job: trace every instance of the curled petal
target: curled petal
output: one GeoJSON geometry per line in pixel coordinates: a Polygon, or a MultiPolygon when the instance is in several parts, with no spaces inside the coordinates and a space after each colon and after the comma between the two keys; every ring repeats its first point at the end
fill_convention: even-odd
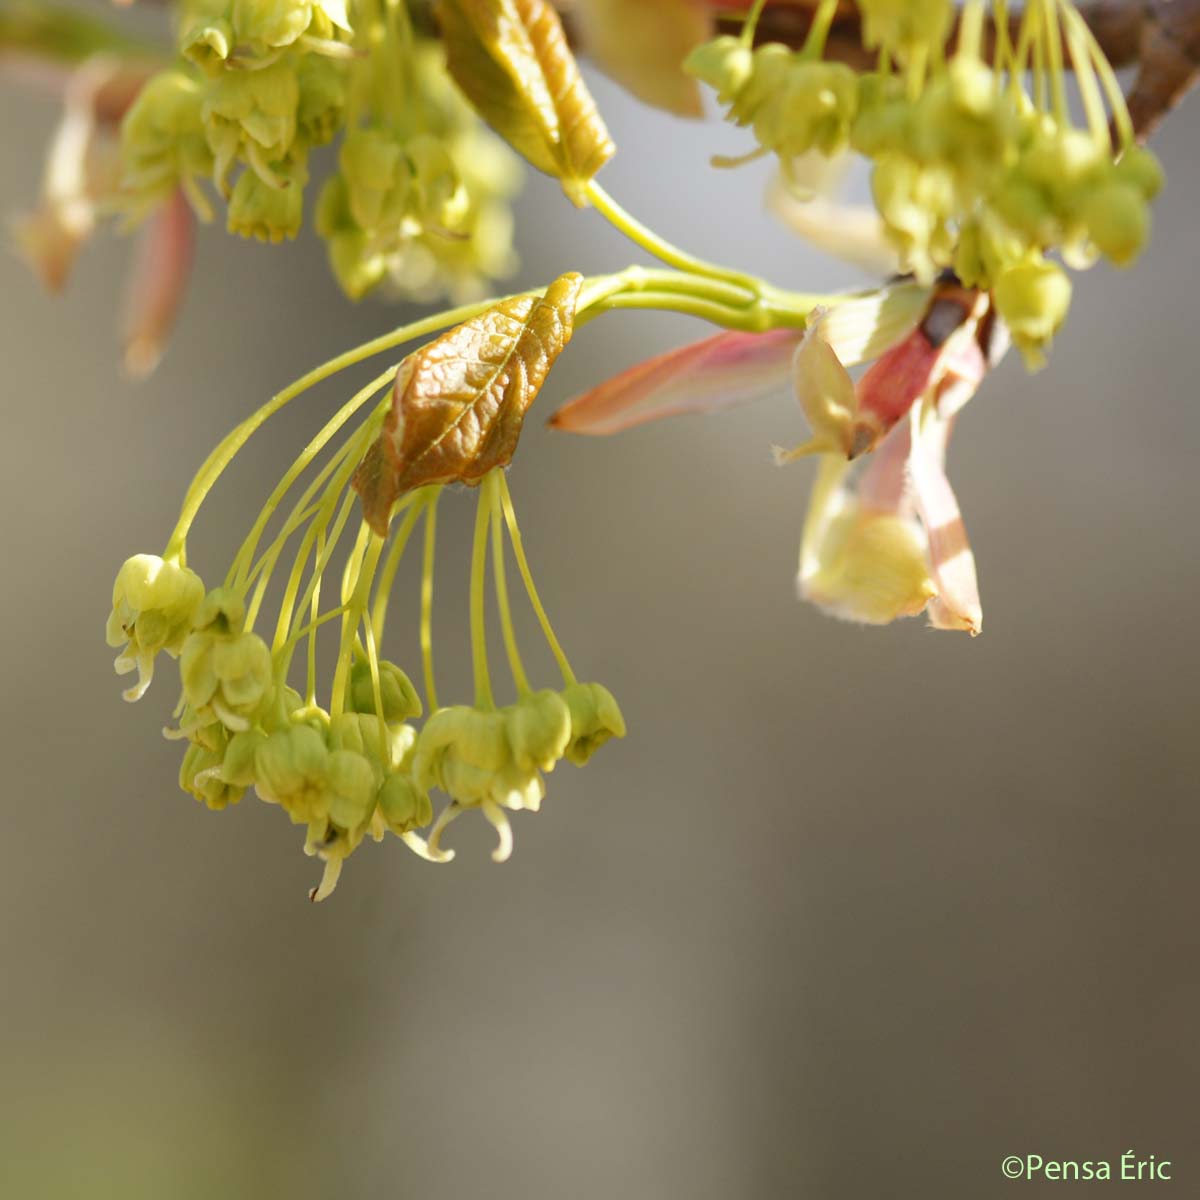
{"type": "Polygon", "coordinates": [[[419,857],[427,861],[440,864],[452,861],[455,855],[454,850],[442,850],[437,847],[430,847],[429,843],[419,835],[413,832],[408,832],[400,835],[402,841],[419,857]]]}
{"type": "Polygon", "coordinates": [[[177,189],[154,215],[140,237],[127,294],[123,330],[125,368],[133,376],[142,378],[151,373],[159,361],[175,319],[190,272],[194,250],[194,217],[183,193],[177,189]]]}
{"type": "Polygon", "coordinates": [[[930,623],[936,628],[968,631],[974,636],[981,631],[982,615],[974,556],[970,547],[958,502],[945,471],[945,450],[952,422],[940,418],[933,403],[927,401],[912,417],[912,447],[909,459],[909,471],[915,502],[928,538],[931,567],[938,593],[929,604],[930,623]]]}
{"type": "Polygon", "coordinates": [[[511,855],[513,847],[513,836],[511,826],[506,812],[498,805],[490,801],[484,801],[481,806],[481,810],[484,816],[497,832],[498,836],[498,843],[492,854],[493,861],[499,863],[506,862],[511,855]]]}
{"type": "Polygon", "coordinates": [[[796,397],[813,431],[812,439],[786,452],[776,452],[776,460],[781,463],[806,454],[839,454],[849,459],[855,455],[857,402],[854,383],[840,357],[825,336],[822,314],[818,313],[797,349],[793,361],[793,385],[796,397]]]}
{"type": "Polygon", "coordinates": [[[309,891],[309,900],[313,902],[321,902],[330,896],[335,889],[342,870],[344,858],[340,855],[332,856],[326,860],[320,884],[309,891]]]}
{"type": "Polygon", "coordinates": [[[765,333],[724,332],[691,345],[676,349],[637,365],[567,403],[550,418],[550,427],[582,434],[603,435],[619,432],[646,422],[684,413],[716,411],[762,398],[786,388],[791,360],[802,334],[792,330],[777,330],[765,333]]]}

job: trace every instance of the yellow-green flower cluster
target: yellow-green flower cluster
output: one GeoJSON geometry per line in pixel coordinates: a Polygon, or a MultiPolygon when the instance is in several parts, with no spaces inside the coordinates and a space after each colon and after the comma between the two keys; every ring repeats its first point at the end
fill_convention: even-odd
{"type": "Polygon", "coordinates": [[[830,157],[847,149],[859,102],[859,75],[848,66],[816,60],[804,52],[792,52],[782,45],[769,44],[752,51],[740,38],[720,37],[695,49],[685,64],[690,73],[716,90],[719,100],[729,106],[728,118],[740,126],[751,126],[759,146],[778,155],[785,162],[814,150],[830,157]]]}
{"type": "Polygon", "coordinates": [[[347,294],[357,299],[383,284],[394,294],[425,301],[446,293],[459,304],[482,298],[491,280],[507,276],[515,269],[510,202],[521,181],[519,162],[503,142],[484,127],[452,83],[445,69],[443,52],[435,42],[421,41],[413,47],[407,99],[391,108],[388,119],[349,130],[341,146],[337,173],[326,183],[319,202],[316,229],[327,241],[331,266],[347,294]]]}
{"type": "MultiPolygon", "coordinates": [[[[364,526],[346,564],[341,607],[342,635],[328,708],[315,700],[315,620],[295,628],[295,570],[273,647],[251,629],[268,578],[261,573],[247,603],[244,586],[227,585],[205,592],[199,577],[175,559],[136,555],[119,572],[108,630],[110,644],[124,645],[117,671],[140,669],[141,681],[125,698],[139,699],[150,682],[155,656],[163,650],[180,661],[181,694],[170,736],[188,741],[179,775],[180,787],[214,811],[239,802],[249,788],[306,829],[304,851],[325,862],[323,878],[311,897],[322,900],[334,889],[345,860],[369,836],[377,842],[391,831],[425,859],[447,861],[454,856],[439,845],[446,826],[466,810],[478,810],[497,830],[501,841],[493,857],[502,862],[513,848],[507,812],[538,809],[545,794],[544,776],[564,759],[582,766],[608,738],[624,736],[625,724],[613,696],[599,684],[577,682],[554,639],[551,645],[563,668],[563,688],[532,690],[516,649],[502,564],[495,569],[517,699],[498,708],[492,698],[480,604],[486,560],[480,541],[472,565],[472,645],[477,687],[474,703],[439,707],[433,696],[432,651],[429,638],[432,550],[427,555],[423,592],[422,637],[430,715],[418,729],[425,706],[408,676],[397,664],[376,654],[396,567],[415,520],[425,513],[430,524],[440,488],[432,488],[407,502],[407,517],[395,532],[390,564],[376,573],[384,541],[364,526]],[[296,644],[309,640],[307,696],[288,685],[287,678],[296,644]],[[449,799],[435,823],[431,794],[437,789],[449,799]],[[373,612],[365,613],[366,592],[378,580],[373,612]],[[432,824],[426,839],[416,832],[432,824]]],[[[494,554],[499,552],[502,503],[515,523],[510,502],[493,472],[480,490],[480,524],[494,526],[494,554]]],[[[545,620],[518,539],[513,540],[539,619],[545,620]]],[[[317,592],[329,555],[317,557],[308,595],[317,592]]],[[[298,562],[303,567],[316,539],[302,539],[298,562]]],[[[270,549],[259,562],[268,571],[275,554],[270,549]]],[[[236,561],[230,578],[243,576],[236,561]]]]}
{"type": "Polygon", "coordinates": [[[350,8],[344,0],[187,0],[178,11],[180,63],[149,81],[122,126],[123,205],[139,221],[181,186],[199,215],[210,220],[213,208],[200,183],[209,178],[227,203],[227,227],[231,233],[272,243],[296,237],[302,225],[311,151],[345,133],[334,174],[320,196],[315,225],[327,242],[333,271],[347,293],[356,299],[385,282],[396,293],[428,300],[445,294],[460,302],[485,295],[491,281],[515,269],[510,202],[521,180],[518,160],[473,112],[449,79],[439,43],[414,37],[405,5],[364,0],[350,8]]]}
{"type": "Polygon", "coordinates": [[[179,46],[183,56],[206,72],[218,72],[228,67],[253,70],[279,58],[285,51],[298,45],[318,45],[329,42],[351,32],[346,0],[185,0],[179,7],[179,46]]]}
{"type": "Polygon", "coordinates": [[[984,5],[974,0],[963,6],[955,53],[947,59],[943,52],[955,9],[947,0],[873,0],[861,4],[865,43],[881,50],[880,70],[861,73],[818,59],[824,34],[817,21],[808,45],[796,53],[774,44],[751,51],[744,38],[721,37],[692,52],[687,69],[714,88],[733,122],[751,126],[761,148],[779,153],[786,171],[792,158],[812,150],[830,156],[851,147],[873,162],[872,190],[876,208],[903,267],[926,282],[948,267],[967,285],[993,290],[997,308],[1027,360],[1035,365],[1068,311],[1072,285],[1052,254],[1078,269],[1102,255],[1119,266],[1133,262],[1150,234],[1149,204],[1163,183],[1154,157],[1129,143],[1123,100],[1083,23],[1070,5],[1027,4],[1016,48],[1009,42],[1007,24],[996,30],[996,65],[981,59],[984,5]],[[1068,46],[1088,114],[1086,130],[1074,126],[1063,83],[1064,46],[1068,46]],[[1107,86],[1115,123],[1122,132],[1115,157],[1097,75],[1107,86]],[[1025,90],[1026,75],[1033,70],[1036,101],[1025,90]]]}
{"type": "Polygon", "coordinates": [[[212,209],[196,181],[208,177],[228,203],[227,228],[238,235],[276,242],[297,236],[301,223],[310,149],[330,141],[344,122],[352,36],[343,0],[189,0],[179,10],[180,65],[158,74],[144,88],[122,125],[125,203],[135,218],[144,215],[176,187],[183,186],[199,214],[208,220],[212,209]]]}

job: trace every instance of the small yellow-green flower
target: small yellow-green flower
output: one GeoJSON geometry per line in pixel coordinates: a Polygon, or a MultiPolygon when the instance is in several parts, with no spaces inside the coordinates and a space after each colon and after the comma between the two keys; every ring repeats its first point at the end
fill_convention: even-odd
{"type": "Polygon", "coordinates": [[[584,765],[598,748],[614,737],[623,738],[626,732],[625,722],[617,702],[609,690],[597,683],[573,683],[564,688],[562,697],[570,713],[571,725],[570,739],[564,751],[564,756],[578,767],[584,765]]]}
{"type": "Polygon", "coordinates": [[[126,700],[135,701],[144,694],[152,679],[154,659],[161,650],[177,658],[192,628],[192,621],[204,597],[204,584],[196,573],[174,561],[169,561],[153,555],[139,554],[126,561],[119,572],[113,588],[113,605],[106,629],[107,643],[114,648],[124,646],[114,664],[119,675],[138,670],[138,684],[124,693],[126,700]]]}
{"type": "Polygon", "coordinates": [[[185,700],[201,722],[218,720],[232,733],[249,730],[272,696],[273,674],[270,650],[257,634],[243,631],[244,607],[237,595],[226,589],[214,589],[205,599],[196,614],[195,629],[183,644],[180,656],[180,670],[185,700]]]}

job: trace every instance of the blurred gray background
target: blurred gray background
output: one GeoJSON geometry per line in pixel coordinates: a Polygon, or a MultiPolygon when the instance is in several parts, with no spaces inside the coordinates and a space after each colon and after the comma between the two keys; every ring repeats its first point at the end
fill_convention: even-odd
{"type": "MultiPolygon", "coordinates": [[[[1200,1189],[1196,780],[1200,490],[1197,315],[1200,100],[1170,118],[1157,145],[1170,178],[1150,249],[1134,272],[1092,271],[1044,373],[1007,361],[962,419],[950,462],[979,562],[987,623],[981,639],[930,633],[914,620],[882,630],[839,625],[795,601],[791,575],[811,467],[773,470],[766,448],[801,435],[793,400],[591,440],[549,434],[537,419],[590,381],[704,331],[684,319],[612,316],[581,333],[534,412],[510,479],[542,594],[578,670],[616,692],[631,730],[584,769],[559,768],[540,816],[518,816],[512,862],[494,867],[483,821],[459,822],[452,867],[427,866],[393,840],[358,852],[329,904],[306,903],[317,866],[299,851],[303,833],[255,798],[212,814],[175,788],[179,748],[158,736],[173,703],[169,669],[139,706],[123,704],[102,634],[114,572],[129,553],[162,549],[188,477],[218,438],[273,391],[315,363],[402,321],[402,309],[340,298],[312,234],[281,250],[203,232],[194,284],[168,357],[149,384],[129,385],[116,369],[115,300],[130,246],[98,238],[61,300],[45,297],[11,254],[0,261],[0,320],[7,398],[0,450],[5,671],[0,730],[6,845],[0,895],[0,1195],[17,1197],[421,1197],[432,1200],[871,1198],[1054,1195],[1065,1185],[1005,1182],[1005,1155],[1116,1160],[1127,1149],[1174,1161],[1174,1195],[1200,1189]]],[[[762,209],[763,170],[713,173],[708,154],[745,148],[735,132],[651,113],[600,79],[595,89],[621,149],[603,182],[641,217],[688,246],[803,289],[845,286],[856,278],[788,235],[762,209]]],[[[196,527],[191,560],[206,578],[218,577],[276,477],[368,366],[305,397],[244,453],[196,527]]],[[[519,213],[524,282],[624,265],[638,252],[534,177],[519,213]]],[[[4,83],[0,96],[0,201],[5,212],[33,201],[55,106],[4,83]]],[[[451,681],[469,678],[462,598],[471,498],[444,500],[439,666],[451,681]]]]}

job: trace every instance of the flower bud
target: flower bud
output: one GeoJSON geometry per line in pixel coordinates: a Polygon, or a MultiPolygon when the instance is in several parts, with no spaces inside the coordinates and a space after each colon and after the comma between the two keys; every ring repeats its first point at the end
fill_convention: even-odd
{"type": "Polygon", "coordinates": [[[312,20],[313,4],[307,0],[233,0],[233,19],[239,43],[246,43],[260,51],[283,48],[292,44],[304,33],[312,20]]]}
{"type": "Polygon", "coordinates": [[[1070,280],[1060,267],[1039,256],[1032,256],[1025,261],[1002,272],[995,283],[994,294],[997,311],[1012,335],[1013,340],[1032,370],[1044,363],[1043,350],[1065,319],[1070,305],[1072,289],[1070,280]]]}
{"type": "Polygon", "coordinates": [[[372,765],[364,755],[347,750],[335,750],[328,755],[327,772],[329,795],[328,818],[333,825],[342,830],[354,831],[364,826],[373,812],[379,783],[372,765]]]}
{"type": "Polygon", "coordinates": [[[546,689],[527,696],[505,710],[506,731],[514,764],[521,771],[539,770],[550,771],[563,755],[571,738],[571,713],[564,701],[556,692],[546,689]]]}
{"type": "Polygon", "coordinates": [[[256,758],[258,750],[267,740],[267,735],[258,730],[248,730],[236,734],[228,739],[228,744],[223,757],[221,772],[222,778],[229,783],[244,787],[254,786],[257,777],[256,758]]]}
{"type": "MultiPolygon", "coordinates": [[[[423,707],[414,687],[405,672],[392,662],[382,659],[378,665],[383,718],[386,723],[402,722],[422,716],[423,707]]],[[[377,714],[373,679],[369,663],[360,661],[351,668],[345,707],[348,711],[366,714],[377,714]]]]}
{"type": "Polygon", "coordinates": [[[949,169],[941,165],[923,166],[901,155],[889,154],[877,160],[872,176],[872,190],[876,205],[888,234],[900,252],[902,260],[919,278],[927,281],[952,250],[953,240],[948,238],[946,224],[955,207],[954,179],[949,169]]]}
{"type": "Polygon", "coordinates": [[[201,718],[219,719],[226,728],[236,733],[248,730],[269,699],[273,681],[271,653],[262,638],[252,633],[221,633],[211,629],[191,634],[182,650],[180,671],[185,699],[201,718]]]}
{"type": "Polygon", "coordinates": [[[336,173],[325,182],[318,201],[315,223],[317,232],[327,242],[330,265],[339,284],[351,299],[360,299],[380,283],[387,273],[388,258],[373,245],[372,240],[357,224],[350,210],[348,184],[342,175],[336,173]]]}
{"type": "Polygon", "coordinates": [[[1118,266],[1129,266],[1138,256],[1148,240],[1150,227],[1150,219],[1145,199],[1134,186],[1120,182],[1112,182],[1104,187],[1091,192],[1083,204],[1081,218],[1087,229],[1087,235],[1100,251],[1118,266]]]}
{"type": "Polygon", "coordinates": [[[221,634],[241,632],[245,617],[245,605],[240,595],[233,588],[222,587],[213,589],[204,596],[202,604],[196,610],[193,625],[194,631],[221,634]]]}
{"type": "Polygon", "coordinates": [[[1115,165],[1114,172],[1117,179],[1137,189],[1146,201],[1152,201],[1161,190],[1165,181],[1164,172],[1158,159],[1151,151],[1139,146],[1131,146],[1125,150],[1121,158],[1115,165]]]}
{"type": "Polygon", "coordinates": [[[403,169],[403,151],[401,145],[389,134],[381,130],[356,129],[346,134],[339,152],[339,165],[345,184],[348,209],[355,223],[363,230],[370,230],[380,225],[395,205],[394,190],[403,169]]]}
{"type": "Polygon", "coordinates": [[[596,683],[573,683],[564,688],[562,695],[571,716],[571,738],[563,755],[576,765],[583,766],[598,748],[612,737],[623,738],[626,731],[625,722],[615,699],[607,689],[596,683]]]}
{"type": "Polygon", "coordinates": [[[814,149],[827,156],[838,153],[848,145],[851,125],[857,112],[858,86],[856,74],[844,64],[804,61],[795,58],[777,90],[759,108],[753,122],[755,135],[761,144],[773,150],[785,159],[795,158],[814,149]]]}
{"type": "Polygon", "coordinates": [[[184,58],[209,74],[220,72],[236,46],[236,35],[230,19],[230,0],[187,0],[179,6],[179,49],[184,58]]]}
{"type": "Polygon", "coordinates": [[[203,100],[202,113],[207,138],[214,157],[214,175],[222,186],[234,161],[243,149],[248,163],[258,174],[269,180],[272,174],[267,164],[285,160],[295,138],[299,93],[299,84],[294,65],[284,58],[262,69],[224,72],[210,83],[203,100]]]}
{"type": "Polygon", "coordinates": [[[162,649],[174,657],[179,655],[192,626],[193,619],[203,599],[203,583],[195,572],[172,561],[143,553],[126,560],[119,572],[113,588],[113,608],[106,626],[106,641],[114,648],[124,646],[115,663],[118,673],[124,674],[136,668],[140,674],[138,684],[124,693],[126,700],[140,699],[151,682],[154,658],[162,649]]]}
{"type": "MultiPolygon", "coordinates": [[[[122,121],[121,142],[124,187],[144,200],[142,207],[148,210],[164,199],[179,185],[188,186],[193,177],[207,177],[213,170],[213,157],[207,141],[203,113],[203,89],[200,83],[183,70],[166,70],[152,77],[141,90],[122,121]]],[[[195,204],[197,191],[190,187],[189,196],[195,204]]]]}
{"type": "Polygon", "coordinates": [[[346,102],[346,64],[318,54],[307,54],[300,60],[297,71],[300,96],[297,112],[298,132],[310,146],[322,146],[332,141],[343,122],[346,102]]]}
{"type": "Polygon", "coordinates": [[[297,725],[270,735],[258,748],[255,756],[256,792],[266,802],[279,804],[295,824],[309,824],[326,818],[329,811],[328,763],[329,755],[324,738],[309,726],[297,725]]]}
{"type": "Polygon", "coordinates": [[[212,810],[218,811],[238,802],[244,794],[245,786],[226,781],[222,767],[222,755],[200,744],[191,744],[185,753],[179,776],[180,787],[212,810]]]}
{"type": "Polygon", "coordinates": [[[511,759],[504,714],[494,711],[484,711],[466,706],[453,706],[441,709],[429,718],[418,736],[415,754],[413,773],[418,784],[426,789],[437,786],[451,794],[457,794],[445,783],[447,768],[457,763],[470,768],[462,777],[463,784],[467,783],[472,770],[487,776],[507,765],[511,759]]]}
{"type": "Polygon", "coordinates": [[[419,788],[409,774],[395,771],[385,779],[378,795],[379,809],[388,828],[397,835],[407,833],[427,825],[432,819],[432,806],[427,793],[419,788]]]}
{"type": "Polygon", "coordinates": [[[686,72],[716,90],[719,103],[731,104],[749,81],[754,71],[755,53],[737,37],[721,36],[704,43],[692,50],[685,60],[683,66],[686,72]]]}
{"type": "Polygon", "coordinates": [[[252,170],[244,170],[235,183],[229,202],[226,228],[230,233],[264,242],[275,243],[296,238],[302,224],[304,189],[308,176],[307,165],[304,156],[296,157],[293,148],[293,158],[285,165],[272,165],[272,170],[283,186],[268,182],[252,170]]]}

